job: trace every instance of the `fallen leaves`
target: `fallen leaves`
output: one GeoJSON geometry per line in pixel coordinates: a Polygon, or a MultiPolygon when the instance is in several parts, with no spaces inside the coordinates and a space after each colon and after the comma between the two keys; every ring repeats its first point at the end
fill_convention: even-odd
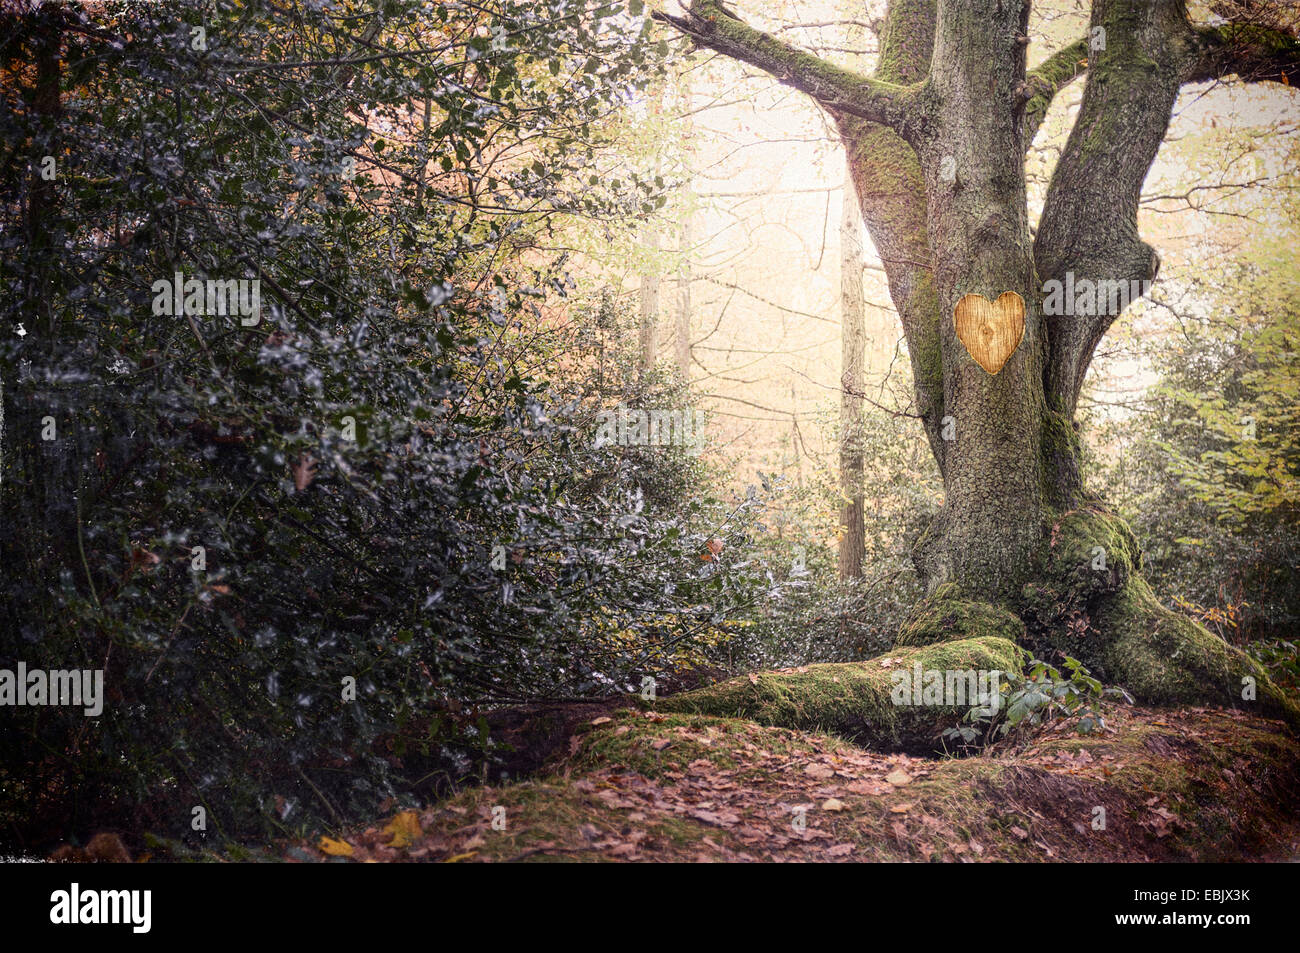
{"type": "Polygon", "coordinates": [[[306,489],[317,476],[318,461],[309,454],[302,454],[292,463],[291,468],[295,489],[300,492],[306,489]]]}
{"type": "Polygon", "coordinates": [[[319,841],[317,846],[324,853],[329,856],[336,856],[351,857],[355,852],[351,844],[347,843],[346,841],[333,839],[326,836],[322,836],[319,841]]]}
{"type": "MultiPolygon", "coordinates": [[[[1054,801],[1032,800],[1080,791],[1146,756],[1098,738],[1081,743],[1044,733],[1028,743],[978,757],[1005,760],[1018,780],[1012,792],[992,784],[976,805],[964,803],[948,784],[975,760],[943,761],[858,749],[825,736],[709,719],[685,722],[652,713],[616,713],[613,718],[584,716],[608,738],[622,732],[627,750],[646,757],[639,773],[615,755],[581,768],[576,776],[468,792],[422,813],[402,811],[379,826],[291,847],[284,856],[290,861],[485,861],[574,854],[582,859],[740,861],[923,859],[962,862],[1011,859],[1077,859],[1081,843],[1093,850],[1099,839],[1088,835],[1085,810],[1062,821],[1054,801]],[[509,832],[491,828],[492,808],[503,797],[511,817],[509,832]],[[544,793],[523,803],[509,801],[509,792],[536,784],[544,793]]],[[[1157,787],[1124,806],[1122,791],[1107,789],[1107,810],[1133,810],[1140,844],[1117,845],[1120,856],[1131,859],[1177,839],[1187,822],[1176,813],[1191,806],[1157,787]]],[[[1237,714],[1205,714],[1217,728],[1216,745],[1240,732],[1237,714]]],[[[1211,773],[1215,785],[1241,783],[1242,771],[1215,766],[1211,773]]],[[[1150,714],[1123,716],[1150,726],[1150,714]]],[[[1182,714],[1173,731],[1187,728],[1182,714]]]]}
{"type": "Polygon", "coordinates": [[[419,820],[416,812],[409,810],[397,814],[383,830],[383,834],[390,836],[389,846],[395,849],[404,849],[416,841],[422,834],[419,820]]]}
{"type": "Polygon", "coordinates": [[[858,779],[845,785],[845,790],[850,793],[859,795],[878,796],[885,794],[893,790],[892,786],[884,783],[867,779],[858,779]]]}
{"type": "Polygon", "coordinates": [[[1159,803],[1159,797],[1152,797],[1145,802],[1145,806],[1149,808],[1149,812],[1144,822],[1144,826],[1148,827],[1157,839],[1163,838],[1171,834],[1175,826],[1184,824],[1180,818],[1159,803]]]}
{"type": "Polygon", "coordinates": [[[716,826],[728,827],[740,823],[741,815],[731,811],[717,812],[698,808],[688,812],[690,816],[709,824],[716,826]]]}

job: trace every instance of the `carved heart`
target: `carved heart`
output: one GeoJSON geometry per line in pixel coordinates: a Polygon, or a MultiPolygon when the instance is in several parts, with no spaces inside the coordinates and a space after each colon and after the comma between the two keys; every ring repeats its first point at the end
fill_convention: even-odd
{"type": "Polygon", "coordinates": [[[954,310],[954,325],[957,336],[973,359],[990,375],[996,375],[1021,343],[1025,329],[1025,306],[1020,294],[1009,291],[1003,293],[992,303],[980,294],[966,294],[957,304],[954,310]]]}

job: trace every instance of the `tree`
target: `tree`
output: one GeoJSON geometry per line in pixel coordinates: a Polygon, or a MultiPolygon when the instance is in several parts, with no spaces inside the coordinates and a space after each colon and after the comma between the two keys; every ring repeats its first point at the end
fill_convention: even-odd
{"type": "Polygon", "coordinates": [[[839,544],[839,574],[841,579],[861,577],[865,545],[863,469],[863,402],[866,329],[862,276],[861,218],[851,175],[845,181],[842,198],[840,260],[842,375],[841,379],[840,442],[840,471],[841,489],[844,500],[841,510],[841,534],[839,544]]]}
{"type": "MultiPolygon", "coordinates": [[[[1160,257],[1137,234],[1140,187],[1164,137],[1179,89],[1188,83],[1236,74],[1246,80],[1291,82],[1300,66],[1294,27],[1266,4],[1219,4],[1218,26],[1193,25],[1181,0],[1093,0],[1089,33],[1027,71],[1029,3],[1006,0],[890,0],[883,18],[877,67],[870,76],[845,69],[754,28],[717,0],[692,0],[680,14],[655,13],[696,43],[766,71],[814,99],[833,118],[846,151],[867,227],[884,264],[912,361],[918,409],[945,486],[944,506],[913,552],[934,612],[921,612],[907,637],[938,639],[957,627],[979,635],[980,621],[1021,626],[1021,640],[1069,652],[1152,702],[1211,698],[1240,704],[1242,673],[1266,682],[1257,666],[1189,621],[1161,607],[1140,574],[1140,552],[1130,529],[1084,486],[1074,411],[1091,356],[1121,307],[1053,308],[1047,292],[1055,281],[1081,290],[1116,289],[1155,279],[1160,257]],[[1036,235],[1030,231],[1024,158],[1054,96],[1079,76],[1086,77],[1082,106],[1053,174],[1036,235]],[[1009,292],[1023,301],[1023,335],[1000,368],[985,370],[955,332],[955,309],[967,294],[994,300],[1009,292]]],[[[1009,307],[978,329],[989,336],[1018,323],[1009,307]]],[[[1277,698],[1268,685],[1259,697],[1277,698]]]]}
{"type": "Polygon", "coordinates": [[[660,278],[657,271],[659,266],[656,260],[660,247],[659,234],[653,224],[647,224],[642,232],[642,244],[649,264],[639,279],[638,308],[640,361],[642,375],[648,375],[656,365],[658,347],[657,339],[660,299],[660,278]]]}

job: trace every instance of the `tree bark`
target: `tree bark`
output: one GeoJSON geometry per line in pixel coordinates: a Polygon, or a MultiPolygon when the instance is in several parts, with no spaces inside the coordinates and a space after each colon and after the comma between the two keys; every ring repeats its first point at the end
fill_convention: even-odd
{"type": "Polygon", "coordinates": [[[690,253],[692,242],[691,216],[687,213],[678,230],[679,260],[675,282],[674,339],[675,359],[680,380],[687,384],[691,376],[692,351],[691,328],[692,296],[691,292],[692,272],[690,253]]]}
{"type": "Polygon", "coordinates": [[[689,115],[692,107],[692,88],[688,75],[679,78],[677,91],[681,109],[688,115],[680,121],[680,148],[683,176],[686,182],[685,195],[686,208],[682,211],[677,234],[678,258],[675,282],[674,327],[674,352],[679,378],[683,384],[690,383],[692,356],[691,323],[692,303],[692,276],[694,199],[692,187],[692,169],[694,124],[689,115]]]}
{"type": "Polygon", "coordinates": [[[949,581],[996,596],[1014,592],[1023,580],[1042,533],[1040,431],[1043,406],[1043,343],[1028,226],[1019,92],[1024,78],[1027,5],[980,0],[939,5],[928,90],[930,122],[914,139],[928,198],[927,230],[934,267],[945,416],[953,417],[952,439],[945,451],[945,498],[943,510],[917,550],[917,561],[930,591],[949,581]],[[1024,339],[996,376],[980,368],[957,337],[952,316],[959,299],[970,293],[992,299],[1012,291],[1025,300],[1024,339]]]}

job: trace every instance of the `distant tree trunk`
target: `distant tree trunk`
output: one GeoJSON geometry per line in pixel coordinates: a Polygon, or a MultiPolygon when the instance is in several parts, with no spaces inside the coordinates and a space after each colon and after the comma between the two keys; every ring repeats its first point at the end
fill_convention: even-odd
{"type": "Polygon", "coordinates": [[[679,252],[674,319],[675,358],[679,377],[684,384],[690,380],[692,355],[691,338],[691,293],[692,271],[690,256],[692,230],[689,211],[681,222],[678,234],[679,252]]]}
{"type": "MultiPolygon", "coordinates": [[[[51,223],[57,212],[58,181],[45,179],[42,172],[46,149],[55,161],[56,178],[63,155],[57,154],[56,143],[48,142],[28,159],[31,163],[26,222],[27,239],[35,265],[27,295],[27,304],[33,308],[41,308],[49,314],[51,338],[54,332],[54,315],[46,303],[49,297],[45,285],[53,268],[45,261],[54,244],[51,223]]],[[[62,111],[61,93],[62,53],[64,14],[62,10],[53,6],[37,13],[33,18],[31,32],[26,38],[33,48],[35,60],[35,71],[32,106],[36,113],[47,118],[51,130],[62,111]]]]}
{"type": "MultiPolygon", "coordinates": [[[[640,277],[638,318],[639,322],[639,373],[643,379],[654,369],[658,355],[658,323],[660,308],[660,277],[659,253],[661,245],[658,223],[648,218],[642,226],[640,239],[645,265],[640,277]]],[[[649,114],[652,122],[657,121],[662,114],[665,88],[662,84],[657,84],[650,95],[649,114]]],[[[660,167],[656,156],[655,169],[657,175],[660,167]]]]}
{"type": "Polygon", "coordinates": [[[801,490],[804,484],[803,478],[802,461],[803,451],[802,440],[798,424],[798,411],[797,384],[792,377],[791,382],[791,443],[795,468],[795,487],[801,490]]]}
{"type": "Polygon", "coordinates": [[[657,330],[660,302],[660,279],[654,263],[660,247],[659,233],[653,225],[647,225],[643,231],[642,245],[649,263],[640,278],[639,295],[639,333],[640,370],[643,377],[654,368],[657,358],[657,330]]]}
{"type": "Polygon", "coordinates": [[[843,503],[840,510],[839,575],[841,579],[861,578],[865,547],[864,498],[863,392],[865,385],[864,363],[866,343],[860,206],[853,181],[846,175],[843,191],[840,233],[840,280],[842,365],[840,420],[840,480],[843,503]]]}
{"type": "MultiPolygon", "coordinates": [[[[686,184],[684,197],[686,208],[682,211],[677,233],[678,255],[674,317],[674,354],[679,377],[683,383],[688,383],[691,376],[692,350],[691,342],[693,221],[694,211],[694,198],[691,186],[694,124],[689,115],[680,121],[680,148],[683,174],[686,184]]],[[[688,74],[680,77],[677,91],[682,111],[689,114],[692,104],[691,85],[688,74]]]]}
{"type": "Polygon", "coordinates": [[[678,236],[681,250],[681,260],[677,267],[677,298],[673,332],[677,361],[677,374],[683,382],[690,382],[690,219],[688,215],[682,223],[678,236]]]}
{"type": "MultiPolygon", "coordinates": [[[[65,554],[70,550],[76,525],[75,504],[78,494],[79,472],[74,438],[84,439],[83,435],[68,432],[69,422],[50,395],[58,389],[41,387],[42,399],[36,399],[37,387],[21,380],[10,389],[11,468],[16,482],[30,485],[33,505],[19,517],[29,522],[16,533],[29,552],[38,553],[47,545],[65,554]],[[47,416],[55,418],[56,440],[41,439],[47,416]]],[[[42,330],[47,341],[56,341],[58,315],[49,303],[57,298],[51,286],[57,279],[56,257],[59,240],[59,183],[65,159],[57,139],[51,137],[37,144],[32,155],[25,224],[30,282],[24,290],[26,308],[47,318],[42,329],[33,321],[21,354],[45,358],[48,352],[37,343],[42,330]],[[41,175],[46,155],[55,160],[53,181],[41,175]]],[[[59,5],[46,5],[27,21],[31,30],[21,37],[32,49],[35,63],[31,100],[34,111],[46,119],[43,132],[53,137],[62,110],[63,44],[67,12],[59,5]]]]}

